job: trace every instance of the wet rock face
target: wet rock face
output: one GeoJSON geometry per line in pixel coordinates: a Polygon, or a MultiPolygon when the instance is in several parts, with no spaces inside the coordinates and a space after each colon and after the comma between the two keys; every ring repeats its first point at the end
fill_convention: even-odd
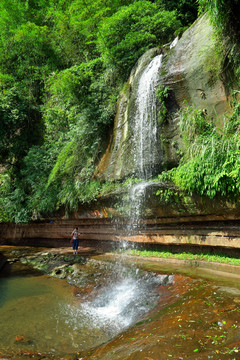
{"type": "Polygon", "coordinates": [[[85,257],[79,256],[75,256],[71,254],[67,254],[63,255],[58,253],[50,252],[43,252],[28,256],[20,258],[22,264],[27,264],[32,266],[36,269],[44,272],[56,277],[64,279],[64,278],[71,277],[71,275],[74,275],[74,265],[79,264],[83,265],[87,261],[85,257]]]}
{"type": "MultiPolygon", "coordinates": [[[[141,151],[144,151],[144,161],[148,163],[143,165],[150,167],[158,167],[157,161],[151,164],[152,157],[157,155],[161,149],[157,149],[152,152],[147,149],[140,149],[139,137],[144,136],[149,136],[144,134],[144,129],[137,125],[138,121],[141,116],[146,116],[146,122],[149,124],[153,123],[155,115],[151,113],[147,114],[147,110],[142,112],[140,108],[145,100],[141,101],[141,94],[146,90],[145,85],[141,90],[141,81],[147,83],[150,77],[154,85],[154,96],[158,83],[157,74],[158,68],[162,65],[156,66],[156,74],[150,70],[154,70],[151,64],[154,58],[158,57],[160,53],[159,49],[155,48],[148,51],[141,57],[132,71],[128,81],[125,85],[119,99],[112,138],[107,151],[100,162],[97,173],[97,176],[103,179],[120,179],[129,175],[138,174],[141,167],[141,161],[137,158],[141,155],[141,151]]],[[[156,107],[156,99],[152,105],[156,107]]],[[[149,138],[148,145],[151,145],[151,141],[149,138]]],[[[154,136],[154,129],[150,136],[154,136]]],[[[147,99],[150,103],[153,100],[147,99]]],[[[158,131],[156,128],[156,136],[158,131]]]]}
{"type": "Polygon", "coordinates": [[[221,64],[222,60],[214,34],[212,27],[206,15],[201,18],[187,31],[183,35],[176,45],[167,54],[162,68],[161,81],[163,84],[169,86],[174,92],[177,104],[181,106],[184,101],[201,109],[206,109],[209,115],[216,116],[215,110],[219,116],[228,110],[227,101],[224,85],[219,78],[219,74],[221,70],[221,64]]]}
{"type": "MultiPolygon", "coordinates": [[[[178,163],[178,151],[181,146],[178,128],[178,110],[187,103],[203,110],[214,117],[220,117],[225,112],[229,110],[225,88],[219,77],[221,70],[222,59],[209,20],[206,15],[201,18],[189,29],[183,35],[174,47],[164,46],[162,63],[158,70],[158,76],[155,82],[155,86],[167,86],[169,90],[166,106],[171,115],[169,119],[163,122],[159,121],[158,127],[156,131],[158,142],[161,148],[158,152],[158,162],[153,165],[153,171],[160,172],[162,168],[168,168],[174,166],[178,163]]],[[[136,111],[136,97],[140,95],[136,89],[143,72],[152,60],[159,55],[159,49],[151,49],[141,57],[132,72],[119,101],[112,138],[106,153],[99,164],[97,176],[101,178],[114,180],[137,174],[139,169],[139,164],[135,161],[136,155],[136,149],[134,145],[134,126],[136,111]]],[[[157,111],[159,108],[158,100],[156,100],[157,111]]]]}
{"type": "Polygon", "coordinates": [[[224,113],[229,112],[229,107],[226,90],[222,80],[224,75],[222,69],[223,58],[219,48],[214,32],[207,15],[204,15],[188,30],[183,35],[174,47],[166,52],[160,76],[160,82],[163,86],[167,86],[169,90],[169,96],[167,100],[167,109],[172,115],[162,127],[162,138],[166,161],[172,163],[177,161],[176,151],[181,145],[178,133],[178,121],[177,110],[187,105],[195,106],[203,111],[214,119],[221,118],[224,113]]]}

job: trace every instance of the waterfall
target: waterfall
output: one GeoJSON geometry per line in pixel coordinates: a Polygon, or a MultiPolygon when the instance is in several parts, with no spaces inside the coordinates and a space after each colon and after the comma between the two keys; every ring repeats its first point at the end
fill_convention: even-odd
{"type": "Polygon", "coordinates": [[[143,182],[133,185],[129,190],[129,204],[130,206],[129,221],[127,228],[129,235],[139,227],[141,218],[143,214],[148,186],[154,186],[153,182],[145,181],[152,178],[160,161],[160,141],[158,129],[158,114],[156,92],[159,82],[159,78],[158,74],[162,63],[162,55],[156,55],[143,70],[138,80],[137,85],[134,116],[132,117],[133,127],[133,145],[135,153],[134,155],[135,167],[137,176],[145,180],[143,182]]]}
{"type": "MultiPolygon", "coordinates": [[[[134,173],[140,178],[145,180],[129,187],[128,200],[122,199],[128,213],[129,221],[124,230],[124,234],[128,236],[134,235],[141,230],[141,225],[140,220],[142,216],[142,209],[146,199],[149,186],[154,187],[156,183],[153,181],[150,182],[146,180],[152,178],[160,161],[160,142],[158,130],[158,116],[156,92],[159,81],[158,73],[162,62],[162,55],[156,55],[143,70],[143,62],[140,62],[133,75],[134,79],[133,93],[133,97],[129,103],[130,111],[119,111],[121,114],[119,123],[119,128],[115,136],[115,145],[112,152],[116,155],[119,150],[119,145],[122,138],[121,128],[125,129],[125,134],[127,133],[125,124],[130,116],[131,122],[134,156],[134,165],[132,160],[128,159],[130,167],[134,168],[134,173]]],[[[96,296],[92,300],[81,303],[81,311],[86,314],[90,322],[96,323],[104,332],[110,332],[112,337],[132,324],[147,313],[150,309],[156,305],[159,299],[159,294],[157,290],[160,286],[169,285],[173,283],[174,277],[170,275],[160,275],[152,273],[144,273],[134,265],[127,267],[125,263],[125,259],[127,255],[123,253],[121,257],[118,257],[118,262],[113,265],[114,276],[107,279],[103,287],[98,289],[96,296]]],[[[118,243],[119,249],[125,249],[131,246],[125,239],[118,243]]]]}
{"type": "Polygon", "coordinates": [[[157,134],[157,119],[156,92],[158,84],[158,79],[157,75],[162,63],[162,55],[159,55],[154,58],[144,70],[139,80],[136,99],[136,108],[134,121],[133,136],[133,142],[135,150],[135,167],[137,170],[139,176],[145,179],[151,178],[155,167],[159,160],[159,141],[157,134]]]}
{"type": "MultiPolygon", "coordinates": [[[[115,144],[113,148],[113,152],[116,156],[119,150],[119,144],[126,137],[122,135],[121,128],[125,129],[125,136],[127,133],[125,125],[130,117],[129,126],[132,131],[132,147],[134,150],[134,163],[130,157],[127,166],[140,178],[145,180],[141,182],[129,187],[128,199],[122,198],[123,206],[128,214],[129,220],[124,229],[124,235],[130,236],[136,234],[141,228],[140,220],[142,216],[142,210],[147,194],[147,190],[149,186],[155,186],[155,182],[146,180],[152,178],[160,161],[160,142],[158,130],[158,116],[156,92],[159,81],[158,73],[162,62],[162,55],[157,55],[151,60],[147,59],[147,65],[143,68],[145,58],[139,63],[134,72],[130,82],[132,89],[132,97],[127,106],[125,111],[119,111],[120,115],[117,129],[115,136],[115,144]]],[[[151,274],[143,273],[133,265],[128,268],[125,263],[125,259],[127,255],[123,254],[113,266],[114,277],[107,280],[103,287],[99,289],[96,296],[89,301],[84,301],[81,305],[81,311],[92,321],[105,331],[110,331],[113,336],[123,329],[133,324],[136,320],[140,318],[156,305],[159,299],[157,288],[173,282],[173,277],[166,275],[151,274]]],[[[131,246],[124,238],[118,244],[118,249],[125,249],[131,246]]],[[[124,103],[124,99],[120,103],[124,103]]],[[[117,229],[118,224],[115,223],[117,229]]]]}

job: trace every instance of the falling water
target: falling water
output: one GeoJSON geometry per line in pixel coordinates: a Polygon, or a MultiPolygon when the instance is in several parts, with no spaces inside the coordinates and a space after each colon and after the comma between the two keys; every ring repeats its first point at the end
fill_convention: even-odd
{"type": "MultiPolygon", "coordinates": [[[[159,298],[159,292],[157,291],[157,287],[173,284],[174,280],[174,275],[159,275],[152,273],[147,273],[141,274],[140,270],[135,268],[135,273],[127,276],[123,276],[120,273],[117,280],[102,289],[93,301],[82,303],[81,310],[89,319],[93,326],[97,324],[106,332],[113,336],[129,326],[155,306],[159,298]]],[[[126,268],[122,268],[124,274],[126,272],[126,268]]]]}
{"type": "MultiPolygon", "coordinates": [[[[125,206],[128,210],[128,216],[129,220],[125,232],[127,231],[128,235],[133,235],[141,226],[141,218],[144,212],[144,208],[146,197],[148,192],[149,186],[154,186],[155,183],[147,181],[155,175],[158,166],[161,162],[160,145],[160,137],[158,123],[158,113],[156,92],[159,84],[159,78],[158,74],[162,64],[162,55],[158,55],[153,58],[143,70],[140,65],[139,77],[136,84],[135,97],[135,101],[131,103],[130,116],[133,132],[133,140],[132,147],[134,150],[134,163],[135,175],[144,181],[129,187],[128,198],[129,204],[123,203],[123,207],[125,206]]],[[[126,242],[122,241],[120,245],[123,249],[127,247],[126,242]]]]}
{"type": "Polygon", "coordinates": [[[171,50],[173,48],[177,45],[178,41],[178,37],[176,37],[172,42],[169,47],[171,50]]]}
{"type": "MultiPolygon", "coordinates": [[[[109,331],[112,336],[127,327],[154,307],[159,299],[159,295],[156,289],[160,286],[172,283],[174,278],[168,275],[146,274],[142,276],[138,274],[139,269],[134,268],[130,271],[124,266],[124,259],[118,258],[118,264],[114,264],[114,273],[117,274],[117,278],[109,279],[104,287],[99,292],[95,298],[81,304],[81,310],[93,323],[97,323],[105,331],[109,331]]],[[[133,143],[135,154],[135,164],[136,174],[141,178],[148,179],[153,176],[156,166],[160,158],[158,133],[157,128],[157,105],[156,92],[158,84],[158,79],[157,75],[161,65],[162,59],[162,55],[158,55],[149,63],[143,71],[138,81],[135,104],[135,114],[132,119],[133,125],[133,143]]],[[[130,219],[126,232],[132,233],[138,226],[138,220],[141,216],[141,207],[144,202],[146,194],[146,189],[150,182],[144,181],[129,189],[129,199],[131,204],[130,219]]],[[[124,241],[118,245],[125,249],[126,242],[124,241]]]]}
{"type": "Polygon", "coordinates": [[[162,63],[162,55],[157,55],[148,65],[143,72],[139,80],[136,101],[136,110],[134,122],[134,134],[133,141],[135,148],[135,167],[139,173],[139,177],[146,179],[151,178],[155,167],[159,160],[159,140],[157,134],[157,119],[156,92],[158,83],[158,79],[157,75],[162,63]]]}
{"type": "Polygon", "coordinates": [[[144,217],[145,210],[147,200],[148,200],[150,194],[149,190],[155,187],[157,187],[160,185],[156,182],[152,181],[143,181],[141,182],[136,184],[131,187],[129,191],[130,209],[128,228],[129,230],[129,234],[137,229],[142,227],[141,220],[142,217],[144,217]]]}

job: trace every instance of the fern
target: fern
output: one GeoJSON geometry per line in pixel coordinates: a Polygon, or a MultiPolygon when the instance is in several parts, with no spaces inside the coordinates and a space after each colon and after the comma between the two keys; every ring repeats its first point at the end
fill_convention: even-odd
{"type": "Polygon", "coordinates": [[[184,155],[178,167],[164,173],[159,176],[160,180],[166,180],[171,181],[189,194],[196,193],[213,198],[217,196],[232,197],[239,196],[240,186],[240,128],[238,122],[238,116],[235,115],[239,110],[239,104],[236,104],[232,117],[225,120],[221,130],[206,116],[200,111],[194,108],[187,107],[180,115],[180,127],[183,141],[184,151],[184,155]]]}

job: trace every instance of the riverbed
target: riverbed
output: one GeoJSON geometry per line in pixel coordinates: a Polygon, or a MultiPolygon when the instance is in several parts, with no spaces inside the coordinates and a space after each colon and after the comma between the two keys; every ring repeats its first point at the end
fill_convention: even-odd
{"type": "Polygon", "coordinates": [[[234,287],[234,281],[224,279],[197,277],[193,268],[191,276],[186,275],[186,267],[168,264],[163,267],[160,263],[126,257],[116,254],[99,254],[81,248],[79,257],[74,257],[68,249],[57,250],[14,247],[0,247],[0,251],[8,261],[0,273],[0,358],[71,359],[97,360],[134,359],[140,360],[193,359],[239,359],[240,351],[240,293],[238,283],[234,287]]]}

